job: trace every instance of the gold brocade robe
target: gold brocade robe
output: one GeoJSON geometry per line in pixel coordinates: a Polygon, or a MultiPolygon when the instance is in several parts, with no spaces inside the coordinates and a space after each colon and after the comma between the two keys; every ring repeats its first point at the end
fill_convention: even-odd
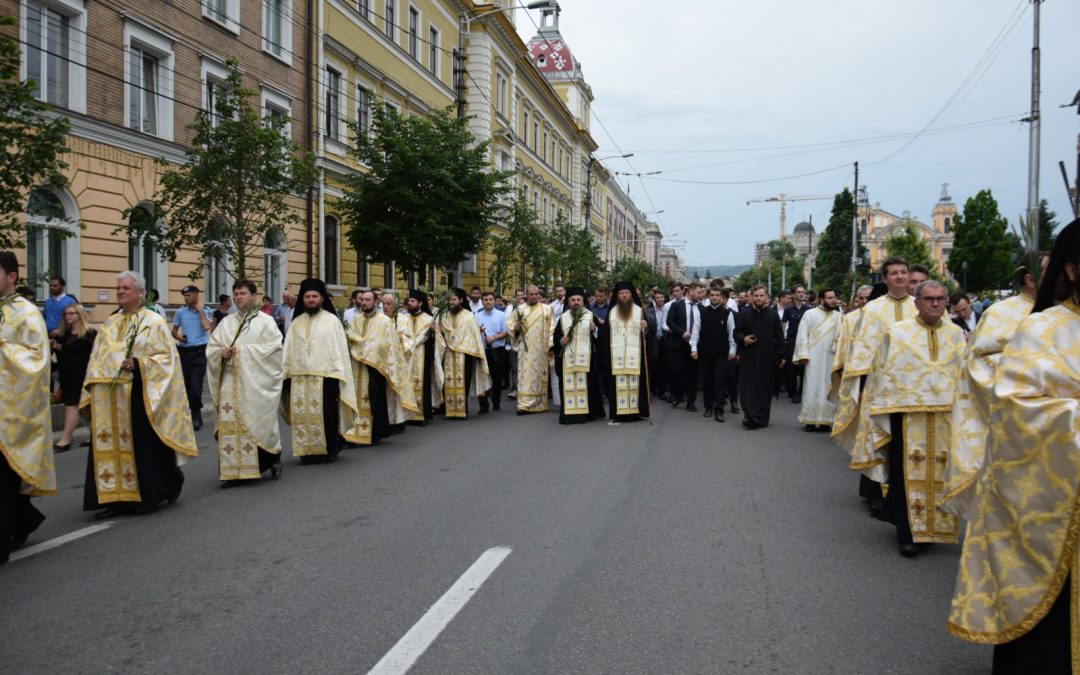
{"type": "Polygon", "coordinates": [[[855,418],[861,393],[860,378],[843,379],[843,373],[862,315],[861,308],[844,315],[838,339],[832,367],[831,383],[829,397],[836,402],[836,410],[833,417],[831,435],[833,442],[850,454],[854,446],[856,425],[851,423],[855,418]]]}
{"type": "Polygon", "coordinates": [[[445,417],[465,418],[467,410],[466,404],[470,395],[479,396],[486,393],[492,386],[484,348],[484,342],[474,315],[466,308],[455,313],[448,311],[441,313],[437,321],[435,362],[440,365],[437,370],[440,398],[434,405],[445,404],[445,417]],[[466,356],[476,357],[472,364],[471,391],[466,390],[466,368],[468,364],[466,356]]]}
{"type": "Polygon", "coordinates": [[[394,320],[377,310],[370,316],[359,313],[346,325],[345,330],[348,341],[356,392],[358,411],[350,437],[360,444],[368,445],[372,443],[373,422],[372,403],[369,396],[370,384],[368,367],[380,373],[386,380],[386,402],[389,424],[402,424],[418,411],[413,387],[412,372],[402,346],[394,320]]]}
{"type": "Polygon", "coordinates": [[[814,308],[807,311],[800,321],[793,353],[793,362],[805,363],[804,380],[799,422],[805,425],[832,425],[835,416],[836,404],[828,398],[838,334],[843,321],[842,315],[837,311],[827,311],[821,308],[814,308]]]}
{"type": "Polygon", "coordinates": [[[989,306],[981,317],[971,338],[964,376],[961,380],[952,410],[953,440],[941,504],[949,511],[968,518],[976,477],[983,464],[989,424],[990,400],[995,372],[1005,346],[1034,305],[1033,298],[1020,294],[989,306]]]}
{"type": "Polygon", "coordinates": [[[286,423],[292,427],[293,452],[295,456],[327,455],[327,441],[323,418],[323,406],[336,404],[323,401],[323,378],[336,379],[339,383],[339,428],[337,432],[350,441],[359,442],[351,435],[358,409],[351,359],[343,327],[337,316],[324,309],[314,315],[304,312],[294,319],[286,335],[284,346],[283,378],[291,383],[282,391],[282,413],[286,423]]]}
{"type": "Polygon", "coordinates": [[[282,452],[277,417],[283,380],[283,356],[281,332],[270,316],[255,308],[249,314],[237,313],[227,315],[211,334],[206,351],[209,389],[215,406],[220,480],[260,479],[258,449],[278,455],[282,452]],[[221,352],[231,344],[235,351],[231,358],[223,359],[221,352]]]}
{"type": "Polygon", "coordinates": [[[1080,309],[1072,301],[1026,317],[1004,350],[995,375],[985,464],[976,484],[972,517],[967,526],[949,621],[950,632],[972,642],[1000,644],[1023,636],[1042,620],[1060,593],[1068,575],[1072,578],[1071,616],[1073,673],[1080,673],[1080,517],[1080,309]]]}
{"type": "Polygon", "coordinates": [[[615,407],[615,416],[636,415],[640,413],[640,381],[643,365],[641,358],[643,333],[641,326],[643,311],[638,305],[631,305],[631,314],[628,320],[621,319],[617,306],[608,313],[608,322],[610,337],[611,373],[614,378],[615,390],[615,401],[608,403],[615,407]]]}
{"type": "Polygon", "coordinates": [[[80,407],[90,406],[94,473],[99,504],[141,501],[131,431],[132,427],[130,402],[133,394],[142,396],[151,427],[162,442],[176,452],[178,465],[198,454],[178,352],[165,319],[151,309],[140,307],[132,313],[119,312],[108,317],[96,338],[90,357],[80,407]],[[133,374],[120,368],[127,355],[127,343],[133,338],[131,356],[138,362],[142,383],[142,392],[132,392],[133,374]]]}
{"type": "Polygon", "coordinates": [[[588,377],[590,371],[592,358],[592,340],[591,331],[593,323],[593,314],[588,310],[583,308],[578,324],[573,328],[574,334],[570,337],[570,332],[574,322],[572,311],[568,309],[562,313],[557,321],[557,325],[561,328],[561,334],[570,338],[566,346],[562,348],[561,359],[562,400],[564,415],[588,415],[590,411],[588,377]]]}
{"type": "MultiPolygon", "coordinates": [[[[421,311],[416,314],[404,313],[398,319],[397,328],[405,356],[408,362],[414,398],[417,404],[417,412],[410,417],[411,421],[425,422],[424,411],[424,388],[425,376],[430,377],[430,386],[434,389],[435,376],[425,373],[426,366],[425,355],[428,342],[431,336],[433,317],[425,312],[421,311]]],[[[434,401],[435,392],[431,392],[434,401]]]]}
{"type": "Polygon", "coordinates": [[[886,452],[896,451],[888,445],[892,439],[892,413],[901,413],[904,460],[904,479],[910,525],[914,541],[918,543],[955,543],[957,531],[956,517],[940,509],[939,502],[951,444],[951,409],[962,370],[967,341],[962,330],[949,321],[944,320],[930,327],[917,318],[893,324],[885,334],[868,378],[864,406],[871,418],[867,434],[859,436],[850,468],[866,472],[877,481],[888,483],[886,452]]]}
{"type": "Polygon", "coordinates": [[[53,457],[49,392],[50,376],[50,355],[49,340],[42,313],[25,298],[16,295],[0,302],[1,321],[0,326],[0,372],[4,380],[0,400],[0,450],[11,468],[21,478],[20,493],[30,495],[49,495],[57,493],[53,457]]]}
{"type": "Polygon", "coordinates": [[[859,312],[859,318],[852,337],[849,349],[844,357],[842,379],[839,390],[838,406],[831,434],[834,442],[854,455],[861,438],[868,434],[869,417],[862,405],[862,393],[861,377],[869,373],[873,364],[874,357],[888,329],[892,324],[915,317],[917,313],[911,296],[898,300],[887,294],[865,304],[859,312]]]}
{"type": "Polygon", "coordinates": [[[517,388],[517,408],[519,412],[543,412],[548,410],[549,354],[552,347],[552,334],[554,329],[553,310],[549,305],[538,302],[532,306],[527,303],[520,305],[511,312],[507,319],[507,330],[511,334],[518,361],[517,388]],[[514,335],[520,326],[520,334],[514,335]]]}

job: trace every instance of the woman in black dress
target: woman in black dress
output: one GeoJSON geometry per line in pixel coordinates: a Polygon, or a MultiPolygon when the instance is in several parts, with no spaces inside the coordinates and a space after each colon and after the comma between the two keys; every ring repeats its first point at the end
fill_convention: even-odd
{"type": "Polygon", "coordinates": [[[78,423],[79,410],[78,405],[96,332],[89,324],[88,315],[78,303],[66,306],[63,312],[59,336],[53,343],[53,347],[58,356],[61,397],[65,408],[65,421],[61,438],[55,445],[55,452],[63,452],[70,449],[72,441],[72,435],[78,423]]]}

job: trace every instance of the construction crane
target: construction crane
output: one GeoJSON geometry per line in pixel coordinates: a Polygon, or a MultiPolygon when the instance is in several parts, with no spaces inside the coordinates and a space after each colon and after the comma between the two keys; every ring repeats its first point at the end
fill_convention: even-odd
{"type": "Polygon", "coordinates": [[[751,199],[746,202],[748,206],[753,203],[766,203],[771,202],[780,204],[780,241],[786,241],[787,232],[786,227],[786,203],[796,201],[807,201],[830,200],[834,199],[834,195],[788,195],[781,192],[779,195],[763,198],[757,198],[751,199]]]}

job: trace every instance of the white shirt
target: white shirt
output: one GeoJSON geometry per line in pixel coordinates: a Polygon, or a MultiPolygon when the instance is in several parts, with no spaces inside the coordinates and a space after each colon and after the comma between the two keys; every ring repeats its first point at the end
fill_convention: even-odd
{"type": "Polygon", "coordinates": [[[564,303],[557,299],[551,303],[551,307],[553,311],[554,318],[558,319],[564,310],[564,303]]]}
{"type": "Polygon", "coordinates": [[[658,329],[661,335],[667,335],[667,318],[670,307],[675,300],[669,300],[663,305],[658,322],[658,329]]]}
{"type": "Polygon", "coordinates": [[[727,306],[730,311],[737,314],[739,310],[738,303],[734,298],[729,298],[727,302],[727,306]]]}
{"type": "MultiPolygon", "coordinates": [[[[736,344],[733,335],[735,328],[735,312],[729,312],[727,319],[727,324],[729,348],[729,354],[732,355],[736,354],[736,344]]],[[[691,331],[690,345],[692,354],[698,352],[698,346],[700,334],[700,314],[698,314],[698,320],[694,325],[691,331]]]]}
{"type": "Polygon", "coordinates": [[[483,310],[483,304],[482,299],[474,302],[470,298],[470,307],[473,313],[476,314],[483,310]]]}
{"type": "Polygon", "coordinates": [[[351,322],[356,315],[359,310],[354,306],[348,308],[344,310],[343,315],[343,322],[347,323],[351,322]]]}

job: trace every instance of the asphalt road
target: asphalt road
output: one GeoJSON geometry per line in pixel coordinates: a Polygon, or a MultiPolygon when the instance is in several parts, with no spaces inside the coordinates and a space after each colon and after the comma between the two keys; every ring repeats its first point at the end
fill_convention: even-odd
{"type": "MultiPolygon", "coordinates": [[[[378,447],[346,450],[335,465],[301,466],[289,455],[282,478],[221,491],[210,428],[198,434],[203,455],[185,467],[186,483],[181,500],[148,516],[119,518],[108,528],[0,567],[0,663],[6,673],[355,673],[370,670],[487,549],[504,546],[513,550],[416,661],[414,673],[989,673],[990,649],[954,640],[944,628],[959,554],[957,547],[935,546],[914,560],[898,556],[892,527],[870,518],[856,495],[857,479],[825,434],[803,433],[793,405],[779,401],[769,429],[746,432],[731,414],[726,425],[659,403],[654,424],[560,426],[554,413],[518,418],[506,404],[501,412],[463,422],[439,420],[423,429],[411,429],[378,447]]],[[[59,496],[36,500],[48,518],[28,547],[98,523],[81,510],[86,449],[57,456],[59,496]]]]}

